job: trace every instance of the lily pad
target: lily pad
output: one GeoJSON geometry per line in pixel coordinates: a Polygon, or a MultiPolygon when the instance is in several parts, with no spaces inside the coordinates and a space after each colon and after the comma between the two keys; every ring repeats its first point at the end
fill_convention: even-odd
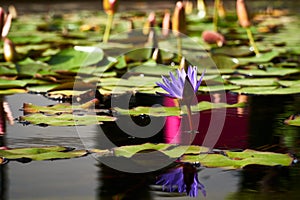
{"type": "MultiPolygon", "coordinates": [[[[158,107],[145,107],[139,106],[141,107],[136,107],[130,110],[118,108],[114,108],[118,113],[119,114],[124,115],[128,115],[128,114],[136,116],[139,115],[143,114],[147,114],[151,116],[161,117],[166,116],[179,116],[183,114],[186,114],[186,109],[181,109],[178,107],[162,107],[164,106],[158,107]]],[[[245,105],[242,103],[235,104],[217,103],[213,103],[205,101],[201,101],[201,102],[191,108],[193,112],[197,112],[207,110],[221,108],[230,108],[241,107],[245,105]]]]}
{"type": "Polygon", "coordinates": [[[251,70],[241,69],[237,70],[237,74],[238,73],[249,76],[279,76],[284,76],[292,74],[299,73],[300,71],[299,69],[287,68],[280,68],[268,67],[270,68],[266,68],[266,70],[256,69],[249,69],[251,70]]]}
{"type": "Polygon", "coordinates": [[[213,55],[219,54],[234,57],[243,57],[252,55],[253,53],[248,46],[232,47],[222,46],[224,47],[216,48],[212,48],[211,51],[213,55]]]}
{"type": "Polygon", "coordinates": [[[71,158],[80,157],[87,155],[87,151],[85,150],[75,150],[72,148],[63,147],[59,146],[53,146],[51,147],[36,147],[22,148],[18,148],[6,150],[0,150],[0,156],[4,157],[9,160],[18,160],[22,161],[23,159],[38,160],[46,160],[63,159],[67,159],[71,158]]]}
{"type": "Polygon", "coordinates": [[[284,95],[295,94],[299,94],[300,92],[300,87],[297,87],[281,88],[270,86],[266,86],[268,87],[245,87],[238,90],[232,90],[232,92],[233,92],[241,94],[246,94],[263,95],[284,95]]]}
{"type": "Polygon", "coordinates": [[[288,120],[287,118],[284,122],[289,125],[294,126],[300,126],[300,115],[298,116],[291,116],[288,120]]]}
{"type": "Polygon", "coordinates": [[[279,56],[281,54],[277,51],[271,51],[266,53],[262,53],[258,56],[249,57],[239,58],[238,57],[238,62],[240,65],[244,65],[250,63],[263,63],[268,62],[275,58],[279,56]]]}
{"type": "Polygon", "coordinates": [[[232,84],[243,86],[270,86],[277,85],[277,79],[275,78],[243,78],[241,79],[229,79],[228,81],[232,84]]]}
{"type": "Polygon", "coordinates": [[[26,123],[30,123],[35,125],[46,126],[80,126],[96,124],[100,124],[104,121],[114,121],[117,119],[116,118],[108,116],[88,115],[77,115],[71,114],[51,115],[44,115],[40,113],[35,113],[37,114],[32,114],[24,116],[20,116],[19,118],[19,122],[26,123]]]}
{"type": "Polygon", "coordinates": [[[180,145],[169,144],[161,143],[157,144],[147,143],[143,143],[145,144],[137,145],[131,145],[119,147],[113,149],[115,157],[116,156],[121,156],[129,158],[138,153],[144,151],[148,151],[146,152],[153,151],[159,151],[172,158],[177,158],[184,154],[195,154],[206,153],[210,150],[209,149],[205,147],[193,145],[188,146],[180,145]]]}
{"type": "Polygon", "coordinates": [[[198,91],[207,92],[213,92],[224,91],[233,90],[240,89],[240,86],[236,85],[213,85],[211,86],[200,86],[198,90],[198,91]]]}
{"type": "Polygon", "coordinates": [[[96,63],[102,60],[104,55],[102,50],[100,48],[94,47],[79,47],[75,48],[71,48],[63,50],[51,58],[48,63],[52,68],[52,70],[59,70],[63,69],[65,70],[69,70],[75,67],[79,67],[88,66],[96,63]]]}
{"type": "Polygon", "coordinates": [[[276,165],[289,166],[293,163],[293,159],[290,155],[270,152],[261,152],[247,149],[242,152],[235,152],[225,151],[226,155],[216,154],[208,154],[192,155],[188,155],[184,156],[181,160],[183,162],[200,162],[201,165],[208,167],[217,167],[237,169],[238,168],[242,168],[248,165],[259,165],[274,166],[276,165]]]}
{"type": "Polygon", "coordinates": [[[0,89],[6,89],[20,87],[25,87],[27,83],[26,81],[18,80],[12,80],[4,79],[0,79],[0,89]]]}

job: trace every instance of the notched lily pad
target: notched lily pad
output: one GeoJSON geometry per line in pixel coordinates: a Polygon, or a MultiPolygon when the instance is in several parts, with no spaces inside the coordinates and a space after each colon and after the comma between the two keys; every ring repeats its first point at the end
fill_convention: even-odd
{"type": "Polygon", "coordinates": [[[145,151],[149,152],[154,151],[158,151],[172,158],[177,158],[184,154],[194,154],[207,153],[209,150],[209,148],[200,146],[192,145],[188,146],[180,145],[169,144],[161,143],[157,144],[149,143],[144,143],[146,144],[136,145],[131,145],[119,147],[114,148],[113,151],[115,156],[121,156],[129,158],[138,153],[145,152],[145,151]]]}
{"type": "MultiPolygon", "coordinates": [[[[187,113],[186,109],[184,107],[181,109],[178,107],[162,107],[164,106],[157,107],[146,107],[140,106],[129,110],[125,109],[117,108],[113,108],[119,113],[117,114],[126,115],[131,115],[135,116],[143,114],[147,114],[151,116],[161,117],[168,116],[179,116],[187,113]]],[[[196,105],[191,108],[193,112],[197,112],[206,110],[222,108],[229,108],[242,107],[245,105],[242,103],[235,104],[217,103],[213,103],[205,101],[201,101],[196,105]]]]}
{"type": "Polygon", "coordinates": [[[74,150],[74,148],[65,147],[59,146],[53,146],[49,147],[37,147],[19,148],[4,150],[0,150],[0,156],[10,160],[26,161],[27,162],[33,160],[39,161],[42,160],[66,159],[85,156],[88,152],[85,150],[74,150]]]}
{"type": "Polygon", "coordinates": [[[258,165],[275,166],[275,165],[290,166],[294,159],[288,154],[284,154],[269,152],[261,152],[247,149],[242,152],[237,152],[225,151],[226,155],[218,154],[208,154],[192,155],[188,155],[184,156],[181,160],[183,162],[200,162],[202,166],[209,167],[215,167],[228,168],[233,169],[242,168],[248,165],[252,165],[254,164],[258,165]]]}
{"type": "Polygon", "coordinates": [[[292,126],[300,126],[300,115],[293,115],[291,116],[283,122],[286,122],[284,123],[292,126]]]}
{"type": "Polygon", "coordinates": [[[44,115],[40,113],[34,113],[36,114],[32,114],[24,116],[20,116],[19,118],[19,122],[23,123],[28,124],[28,123],[41,126],[82,126],[87,125],[100,124],[105,121],[114,121],[117,119],[116,118],[108,116],[88,115],[78,115],[66,113],[67,114],[53,115],[44,115]]]}
{"type": "Polygon", "coordinates": [[[277,79],[275,78],[243,78],[241,79],[230,79],[228,80],[231,84],[243,86],[270,86],[277,85],[277,79]]]}

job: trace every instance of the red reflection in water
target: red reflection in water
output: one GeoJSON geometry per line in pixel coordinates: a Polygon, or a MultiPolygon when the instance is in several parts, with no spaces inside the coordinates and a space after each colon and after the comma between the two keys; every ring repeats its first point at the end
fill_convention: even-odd
{"type": "MultiPolygon", "coordinates": [[[[214,148],[224,148],[229,149],[238,148],[245,149],[248,145],[247,141],[248,137],[248,123],[249,119],[248,112],[248,107],[244,108],[230,108],[226,109],[226,115],[224,125],[219,138],[215,138],[216,142],[214,148]]],[[[182,134],[182,128],[186,122],[183,117],[171,116],[166,118],[165,133],[165,137],[166,143],[181,144],[186,144],[186,134],[182,134]]],[[[210,137],[207,134],[209,126],[219,122],[212,121],[212,113],[209,109],[209,111],[200,112],[200,118],[198,130],[200,132],[196,134],[192,144],[198,145],[202,145],[206,137],[210,137]]],[[[240,102],[247,102],[247,96],[231,94],[228,93],[223,95],[219,94],[207,95],[198,95],[198,101],[208,101],[216,103],[225,102],[223,103],[234,104],[240,102]]],[[[164,103],[165,106],[178,106],[174,100],[170,98],[165,98],[164,103]]],[[[220,111],[214,110],[218,113],[220,111]]]]}

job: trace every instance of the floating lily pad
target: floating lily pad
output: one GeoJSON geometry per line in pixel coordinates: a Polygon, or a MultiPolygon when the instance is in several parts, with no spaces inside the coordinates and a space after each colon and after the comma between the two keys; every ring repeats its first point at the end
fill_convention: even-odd
{"type": "Polygon", "coordinates": [[[229,79],[228,81],[233,84],[243,86],[271,86],[279,84],[277,82],[278,79],[274,78],[243,78],[241,79],[229,79]]]}
{"type": "Polygon", "coordinates": [[[0,79],[0,89],[6,89],[20,87],[25,87],[27,83],[26,81],[18,80],[12,80],[4,79],[0,79]]]}
{"type": "Polygon", "coordinates": [[[138,153],[142,151],[159,151],[172,158],[177,158],[184,154],[195,154],[206,153],[210,150],[209,149],[205,147],[192,145],[188,146],[170,144],[158,143],[160,144],[144,143],[146,144],[136,145],[131,145],[119,147],[113,149],[115,157],[116,156],[121,156],[129,158],[138,153]]]}
{"type": "Polygon", "coordinates": [[[266,70],[256,69],[245,70],[241,69],[237,70],[237,73],[243,74],[249,76],[284,76],[292,74],[299,73],[300,71],[299,69],[287,68],[280,68],[268,67],[270,68],[266,68],[266,70]]]}
{"type": "Polygon", "coordinates": [[[288,119],[285,120],[285,123],[292,126],[300,126],[300,115],[298,116],[292,116],[288,119]]]}
{"type": "Polygon", "coordinates": [[[270,152],[261,152],[248,149],[242,152],[233,152],[227,151],[225,152],[227,156],[219,154],[210,154],[192,155],[188,155],[184,156],[181,160],[183,162],[198,162],[202,165],[208,167],[214,167],[231,168],[235,169],[238,168],[242,168],[248,165],[259,165],[274,166],[276,165],[289,166],[293,163],[293,158],[287,154],[282,154],[270,152]]]}
{"type": "MultiPolygon", "coordinates": [[[[128,114],[133,115],[137,115],[146,114],[152,116],[160,117],[167,116],[179,116],[183,114],[186,114],[186,109],[181,109],[178,107],[162,107],[164,106],[158,107],[144,107],[140,106],[129,110],[125,109],[118,108],[114,108],[119,114],[128,115],[128,114]]],[[[191,108],[193,112],[197,112],[207,110],[221,108],[230,108],[241,107],[245,105],[241,103],[235,104],[217,103],[213,103],[205,101],[201,101],[201,102],[191,108]]]]}
{"type": "Polygon", "coordinates": [[[300,87],[299,87],[281,88],[269,86],[265,87],[245,87],[238,90],[232,90],[232,92],[235,92],[241,94],[246,94],[263,95],[283,95],[296,94],[300,93],[300,87]]]}
{"type": "Polygon", "coordinates": [[[22,161],[23,159],[38,160],[46,160],[63,159],[67,159],[71,158],[80,157],[87,155],[87,151],[85,150],[75,150],[72,148],[63,147],[59,146],[53,146],[51,147],[40,147],[22,148],[18,148],[6,150],[0,150],[0,156],[2,156],[10,160],[18,160],[22,161]]]}
{"type": "Polygon", "coordinates": [[[281,54],[277,51],[270,51],[272,52],[262,53],[258,56],[249,57],[239,58],[238,57],[238,62],[240,65],[244,65],[250,63],[263,63],[268,62],[275,58],[279,56],[281,54]]]}
{"type": "Polygon", "coordinates": [[[35,113],[37,114],[32,114],[24,116],[19,117],[19,121],[23,123],[30,123],[35,125],[46,126],[80,126],[96,124],[100,124],[104,121],[113,121],[117,120],[113,117],[108,116],[88,115],[77,115],[71,114],[49,115],[44,115],[40,113],[35,113]]]}
{"type": "Polygon", "coordinates": [[[27,90],[23,89],[1,89],[0,91],[0,95],[10,95],[20,93],[27,93],[27,90]]]}
{"type": "Polygon", "coordinates": [[[240,86],[236,85],[213,85],[211,86],[200,86],[198,90],[198,91],[207,92],[211,92],[224,91],[233,90],[240,89],[240,86]]]}
{"type": "Polygon", "coordinates": [[[73,48],[66,49],[53,56],[49,61],[48,64],[51,65],[52,69],[55,70],[60,70],[62,69],[67,70],[71,69],[75,67],[79,67],[88,66],[96,63],[102,60],[104,55],[102,50],[100,48],[94,47],[78,47],[77,50],[73,48]]]}
{"type": "Polygon", "coordinates": [[[222,46],[224,47],[218,48],[212,48],[211,50],[212,54],[219,54],[234,57],[243,57],[252,55],[253,53],[248,46],[232,47],[222,46]]]}

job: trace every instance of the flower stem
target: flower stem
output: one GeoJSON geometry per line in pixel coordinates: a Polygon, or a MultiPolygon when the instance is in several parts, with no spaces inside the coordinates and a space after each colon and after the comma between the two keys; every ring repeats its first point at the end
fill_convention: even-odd
{"type": "Polygon", "coordinates": [[[255,42],[253,35],[251,31],[250,27],[247,27],[246,29],[248,38],[251,46],[252,46],[256,56],[260,56],[258,55],[260,54],[255,42]]]}
{"type": "Polygon", "coordinates": [[[192,119],[192,115],[191,106],[190,105],[186,105],[187,109],[187,113],[189,124],[190,130],[191,132],[194,131],[193,123],[192,119]]]}
{"type": "Polygon", "coordinates": [[[180,62],[182,57],[182,40],[180,36],[178,36],[177,39],[177,43],[178,57],[178,62],[180,62]]]}
{"type": "Polygon", "coordinates": [[[218,32],[218,9],[220,2],[220,0],[215,0],[214,5],[214,14],[213,19],[214,31],[217,32],[218,32]]]}
{"type": "Polygon", "coordinates": [[[189,144],[192,144],[194,137],[194,130],[195,132],[192,119],[192,114],[191,107],[190,105],[186,105],[187,109],[187,113],[189,124],[190,129],[189,134],[189,144]]]}
{"type": "Polygon", "coordinates": [[[108,17],[106,26],[103,38],[103,42],[106,43],[108,42],[110,35],[110,31],[112,26],[114,15],[115,14],[108,14],[108,17]]]}

